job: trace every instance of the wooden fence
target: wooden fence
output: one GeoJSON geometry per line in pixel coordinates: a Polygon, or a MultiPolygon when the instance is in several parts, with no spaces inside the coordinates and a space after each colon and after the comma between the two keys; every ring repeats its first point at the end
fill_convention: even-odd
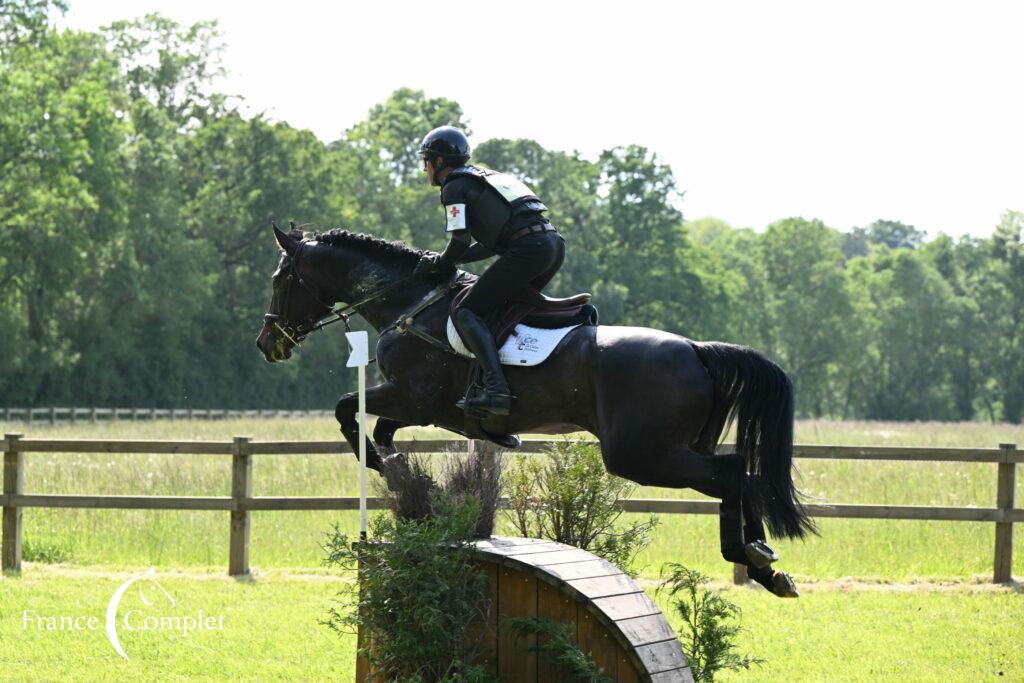
{"type": "MultiPolygon", "coordinates": [[[[20,572],[23,510],[30,507],[69,508],[215,510],[230,511],[229,575],[243,575],[249,572],[250,512],[268,510],[358,510],[358,497],[252,497],[252,456],[300,454],[351,454],[349,446],[339,441],[259,442],[243,437],[220,441],[25,439],[20,434],[8,433],[3,442],[4,458],[2,503],[2,569],[20,572]],[[231,497],[38,494],[23,492],[25,452],[75,453],[208,454],[231,456],[231,497]]],[[[1015,508],[1016,466],[1024,461],[1024,450],[1018,450],[1015,444],[1002,444],[995,449],[827,446],[796,445],[795,456],[804,459],[880,460],[924,462],[996,463],[996,508],[853,504],[807,504],[812,517],[985,522],[995,523],[994,582],[1011,581],[1013,554],[1013,524],[1024,522],[1024,509],[1015,508]]],[[[718,503],[710,500],[632,499],[622,502],[625,511],[667,514],[718,514],[718,503]]],[[[479,442],[422,440],[396,443],[404,453],[465,452],[479,442]]],[[[552,441],[526,441],[518,452],[535,453],[545,450],[552,441]]],[[[382,501],[372,497],[368,502],[370,509],[381,509],[382,501]]]]}
{"type": "Polygon", "coordinates": [[[280,418],[333,417],[333,412],[322,410],[239,410],[217,409],[106,408],[56,407],[34,408],[6,408],[0,408],[0,419],[5,422],[22,422],[29,425],[38,424],[64,424],[151,420],[215,420],[253,418],[280,418]]]}

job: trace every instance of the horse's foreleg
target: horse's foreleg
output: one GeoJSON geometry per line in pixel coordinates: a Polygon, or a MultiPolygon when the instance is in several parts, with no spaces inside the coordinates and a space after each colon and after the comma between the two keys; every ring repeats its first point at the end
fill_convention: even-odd
{"type": "MultiPolygon", "coordinates": [[[[389,382],[366,389],[366,413],[379,416],[373,434],[373,440],[367,439],[367,467],[379,471],[382,457],[394,451],[393,438],[396,431],[403,426],[426,423],[416,415],[416,410],[408,401],[409,390],[389,382]]],[[[341,431],[355,453],[358,453],[358,423],[356,418],[358,410],[358,393],[352,392],[342,396],[337,405],[335,415],[339,423],[341,431]]]]}
{"type": "Polygon", "coordinates": [[[396,451],[394,444],[394,436],[398,429],[408,426],[410,424],[387,418],[379,417],[376,423],[373,432],[373,440],[379,450],[393,455],[396,451]]]}
{"type": "MultiPolygon", "coordinates": [[[[359,439],[357,414],[358,410],[358,392],[351,392],[342,396],[336,405],[335,416],[339,424],[341,432],[358,458],[359,451],[359,439]]],[[[371,440],[366,438],[367,467],[379,472],[381,460],[379,453],[371,440]]],[[[368,397],[377,386],[367,390],[368,397]]]]}

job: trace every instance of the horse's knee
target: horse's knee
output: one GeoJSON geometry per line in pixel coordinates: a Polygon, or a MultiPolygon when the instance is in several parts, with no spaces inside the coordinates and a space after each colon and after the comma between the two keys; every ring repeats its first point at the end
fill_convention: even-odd
{"type": "Polygon", "coordinates": [[[346,394],[340,398],[336,406],[335,415],[337,422],[343,427],[355,419],[355,416],[358,409],[357,400],[357,396],[352,394],[346,394]]]}

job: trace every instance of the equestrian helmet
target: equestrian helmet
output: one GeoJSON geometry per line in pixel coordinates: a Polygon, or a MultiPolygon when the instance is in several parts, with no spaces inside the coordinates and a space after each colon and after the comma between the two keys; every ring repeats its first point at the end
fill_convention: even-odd
{"type": "Polygon", "coordinates": [[[432,130],[424,137],[419,149],[421,158],[430,159],[439,156],[443,158],[446,165],[462,165],[470,158],[471,150],[468,139],[463,131],[452,126],[442,126],[432,130]]]}

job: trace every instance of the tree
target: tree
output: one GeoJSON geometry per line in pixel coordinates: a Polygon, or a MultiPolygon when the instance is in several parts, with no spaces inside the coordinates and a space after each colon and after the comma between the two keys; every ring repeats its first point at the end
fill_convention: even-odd
{"type": "Polygon", "coordinates": [[[765,276],[765,337],[763,341],[769,354],[781,362],[782,367],[792,374],[797,390],[797,404],[800,412],[823,415],[828,399],[829,366],[845,354],[852,330],[853,309],[842,264],[839,233],[817,220],[789,218],[770,225],[760,241],[758,253],[765,276]]]}
{"type": "Polygon", "coordinates": [[[873,244],[884,245],[892,249],[905,248],[914,249],[921,245],[925,236],[924,232],[898,221],[880,219],[871,224],[867,229],[867,241],[873,244]]]}
{"type": "Polygon", "coordinates": [[[998,341],[991,346],[987,355],[992,377],[999,388],[1002,405],[1002,419],[1008,422],[1019,423],[1024,415],[1024,328],[1024,213],[1017,211],[1006,211],[995,229],[991,244],[994,259],[990,272],[991,280],[983,295],[983,314],[985,318],[987,336],[998,341]]]}

